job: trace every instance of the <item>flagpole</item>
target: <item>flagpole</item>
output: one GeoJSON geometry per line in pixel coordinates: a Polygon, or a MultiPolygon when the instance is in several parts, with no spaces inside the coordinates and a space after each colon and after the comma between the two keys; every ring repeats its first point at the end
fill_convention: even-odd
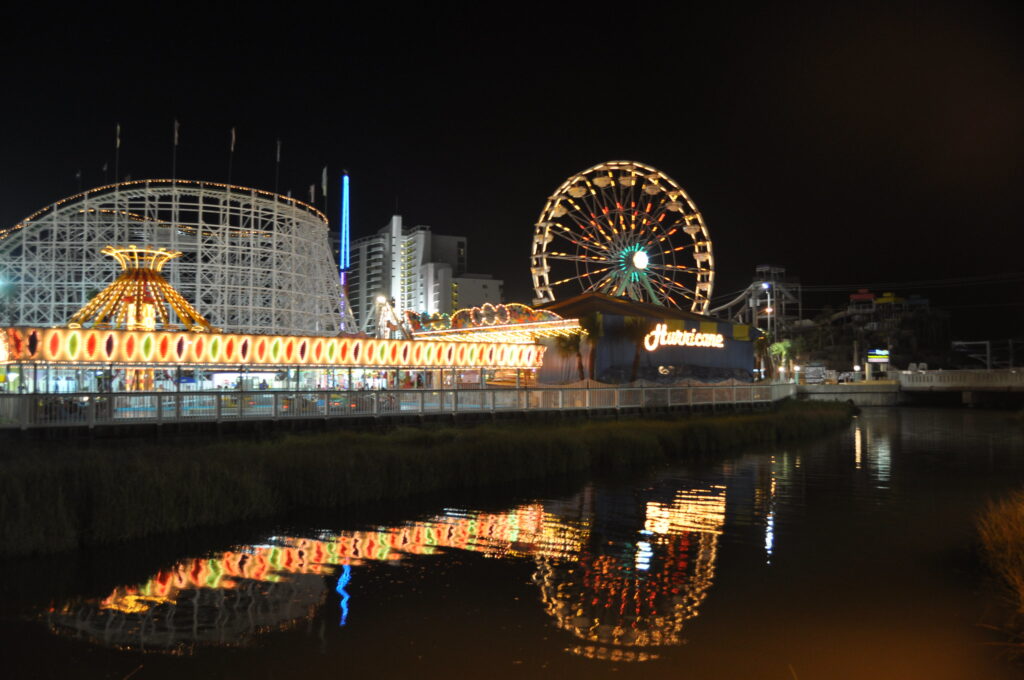
{"type": "Polygon", "coordinates": [[[277,138],[276,143],[276,156],[275,169],[274,192],[276,194],[278,193],[279,181],[279,170],[281,154],[281,140],[277,138]]]}
{"type": "Polygon", "coordinates": [[[176,158],[179,140],[179,122],[175,118],[173,126],[173,139],[172,162],[172,181],[176,179],[176,158]]]}
{"type": "Polygon", "coordinates": [[[120,135],[121,127],[119,123],[116,124],[115,139],[115,172],[114,181],[115,183],[119,182],[119,152],[121,144],[121,139],[120,135]]]}
{"type": "Polygon", "coordinates": [[[324,203],[324,211],[326,215],[328,208],[327,204],[328,190],[327,174],[328,168],[326,165],[323,167],[321,183],[322,196],[324,203]]]}
{"type": "Polygon", "coordinates": [[[227,185],[231,184],[233,164],[233,158],[236,142],[236,128],[232,126],[231,130],[229,154],[227,185]]]}

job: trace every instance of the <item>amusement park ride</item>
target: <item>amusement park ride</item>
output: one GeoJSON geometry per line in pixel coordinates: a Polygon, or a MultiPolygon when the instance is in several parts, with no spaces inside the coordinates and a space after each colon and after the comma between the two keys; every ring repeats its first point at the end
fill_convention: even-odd
{"type": "Polygon", "coordinates": [[[714,261],[708,229],[694,202],[677,182],[653,167],[632,161],[612,161],[596,165],[570,177],[549,197],[534,229],[531,257],[531,269],[536,305],[551,303],[559,296],[593,292],[702,313],[708,310],[714,282],[714,261]]]}
{"type": "MultiPolygon", "coordinates": [[[[456,384],[458,371],[488,371],[514,371],[513,385],[545,364],[543,339],[586,334],[576,319],[515,303],[460,310],[441,319],[395,308],[386,297],[377,298],[378,338],[355,332],[344,291],[345,271],[316,268],[330,261],[313,246],[318,238],[326,245],[326,217],[310,206],[265,192],[203,182],[149,180],[101,187],[63,200],[0,233],[0,251],[16,276],[23,313],[18,324],[0,331],[0,361],[8,365],[6,391],[52,392],[103,391],[111,379],[97,380],[101,369],[124,376],[126,391],[180,389],[183,371],[233,374],[239,387],[250,370],[289,372],[282,389],[358,388],[351,369],[389,371],[400,382],[399,372],[419,371],[412,384],[456,384]],[[97,295],[91,286],[110,277],[81,258],[84,248],[66,242],[72,235],[85,243],[114,241],[100,251],[119,261],[123,272],[97,295]],[[92,298],[76,312],[66,299],[88,291],[92,298]],[[161,272],[174,259],[188,276],[172,271],[169,280],[161,272]],[[295,316],[286,308],[293,297],[303,314],[295,316]],[[293,262],[277,256],[291,249],[298,258],[293,262]],[[164,385],[153,379],[154,368],[162,368],[164,385]],[[230,305],[232,300],[244,302],[244,315],[230,305]],[[328,291],[331,304],[315,302],[328,291]],[[345,379],[338,378],[337,368],[349,369],[345,379]],[[216,313],[203,317],[209,303],[216,313]]],[[[714,283],[714,261],[708,228],[692,199],[678,183],[653,167],[632,161],[609,161],[572,175],[549,197],[534,228],[530,263],[536,306],[584,293],[609,296],[633,305],[622,313],[654,323],[664,310],[662,345],[723,348],[722,330],[706,316],[714,283]]],[[[727,328],[725,342],[747,342],[746,325],[727,328]]]]}
{"type": "Polygon", "coordinates": [[[388,339],[369,338],[364,335],[315,336],[223,333],[194,309],[160,273],[165,264],[182,253],[131,245],[124,247],[107,246],[101,251],[116,258],[123,268],[121,275],[77,312],[65,326],[48,328],[10,327],[0,332],[0,360],[19,384],[36,392],[56,379],[81,380],[81,369],[119,368],[127,391],[153,391],[156,368],[172,367],[237,372],[240,378],[247,369],[309,369],[319,374],[313,384],[326,384],[331,377],[325,373],[339,368],[384,369],[405,371],[511,369],[515,371],[534,369],[542,364],[544,348],[534,343],[529,334],[512,342],[388,339]],[[48,374],[40,380],[39,370],[48,374]]]}
{"type": "Polygon", "coordinates": [[[124,328],[131,331],[154,331],[158,323],[163,329],[172,330],[178,327],[200,333],[215,331],[211,324],[167,282],[160,272],[167,262],[182,255],[181,251],[169,251],[165,249],[141,248],[131,245],[123,248],[107,246],[99,252],[115,258],[123,270],[116,280],[70,318],[68,329],[79,329],[85,323],[95,328],[124,328]],[[179,321],[176,326],[172,321],[172,315],[179,321]]]}

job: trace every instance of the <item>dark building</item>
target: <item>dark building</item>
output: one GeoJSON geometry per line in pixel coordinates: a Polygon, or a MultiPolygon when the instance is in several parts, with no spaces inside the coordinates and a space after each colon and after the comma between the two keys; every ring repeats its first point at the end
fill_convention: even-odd
{"type": "Polygon", "coordinates": [[[576,318],[588,333],[581,341],[565,340],[544,341],[548,348],[543,366],[538,373],[538,381],[547,384],[565,384],[588,378],[604,383],[617,384],[639,380],[668,384],[688,379],[714,381],[729,379],[752,380],[755,361],[755,342],[761,333],[749,325],[721,321],[687,311],[593,293],[587,293],[567,300],[554,302],[543,307],[566,318],[576,318]]]}

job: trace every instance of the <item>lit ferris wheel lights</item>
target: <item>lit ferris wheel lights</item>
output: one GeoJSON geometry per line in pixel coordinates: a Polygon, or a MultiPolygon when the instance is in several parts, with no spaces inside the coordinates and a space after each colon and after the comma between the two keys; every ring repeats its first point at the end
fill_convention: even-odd
{"type": "Polygon", "coordinates": [[[714,275],[711,242],[705,223],[692,200],[678,184],[655,168],[631,161],[605,162],[568,178],[548,200],[535,227],[530,265],[537,305],[582,292],[595,292],[704,313],[709,305],[714,275]]]}

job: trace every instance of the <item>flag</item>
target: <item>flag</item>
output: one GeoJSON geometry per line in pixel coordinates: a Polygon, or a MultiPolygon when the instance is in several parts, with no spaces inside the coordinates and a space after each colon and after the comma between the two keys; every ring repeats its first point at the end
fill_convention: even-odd
{"type": "Polygon", "coordinates": [[[176,118],[174,121],[174,147],[178,146],[179,142],[179,123],[176,118]]]}
{"type": "Polygon", "coordinates": [[[281,152],[281,140],[277,138],[276,143],[276,162],[278,163],[280,162],[281,152]]]}
{"type": "Polygon", "coordinates": [[[234,153],[236,142],[236,128],[232,126],[231,131],[231,135],[230,152],[234,153]]]}
{"type": "Polygon", "coordinates": [[[105,162],[102,167],[102,172],[106,173],[108,170],[108,163],[105,162]]]}
{"type": "Polygon", "coordinates": [[[309,187],[310,199],[310,203],[314,203],[315,201],[315,184],[311,184],[309,187]]]}
{"type": "Polygon", "coordinates": [[[327,166],[325,165],[322,172],[322,180],[321,184],[322,194],[326,199],[327,195],[327,166]]]}
{"type": "Polygon", "coordinates": [[[82,176],[81,169],[77,170],[75,174],[75,178],[78,180],[80,180],[82,176]]]}
{"type": "Polygon", "coordinates": [[[115,143],[115,148],[119,150],[121,143],[120,133],[121,131],[121,127],[119,123],[116,124],[115,143]]]}

